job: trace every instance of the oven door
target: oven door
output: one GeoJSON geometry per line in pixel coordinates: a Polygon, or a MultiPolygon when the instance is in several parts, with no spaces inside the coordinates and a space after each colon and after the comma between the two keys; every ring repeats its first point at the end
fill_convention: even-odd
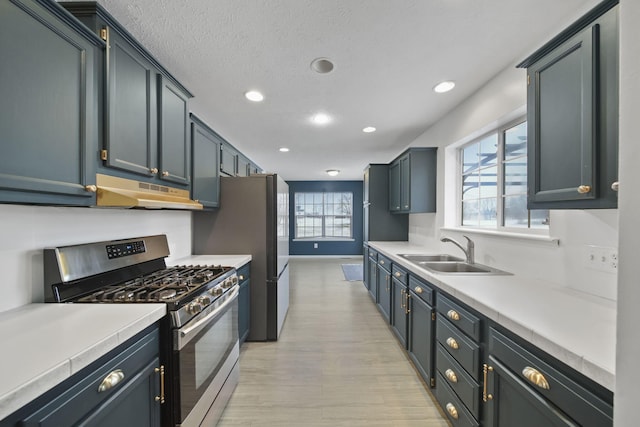
{"type": "Polygon", "coordinates": [[[216,415],[208,413],[215,410],[221,413],[237,382],[238,374],[237,360],[239,355],[238,332],[238,286],[234,286],[222,297],[217,300],[187,324],[173,332],[173,360],[174,372],[178,376],[173,378],[175,394],[174,409],[174,423],[179,426],[200,426],[203,420],[215,419],[216,415]],[[220,393],[224,386],[225,393],[220,393]]]}

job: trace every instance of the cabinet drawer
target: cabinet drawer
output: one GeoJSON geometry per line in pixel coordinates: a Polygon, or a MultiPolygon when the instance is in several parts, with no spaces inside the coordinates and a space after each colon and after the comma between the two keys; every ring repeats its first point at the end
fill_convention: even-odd
{"type": "Polygon", "coordinates": [[[429,285],[422,281],[410,275],[409,278],[409,287],[413,293],[425,302],[431,306],[433,306],[433,289],[429,285]]]}
{"type": "Polygon", "coordinates": [[[440,373],[446,382],[475,417],[479,418],[480,394],[480,386],[455,360],[439,343],[437,346],[436,363],[437,369],[440,373]]]}
{"type": "Polygon", "coordinates": [[[480,426],[476,420],[466,408],[457,396],[446,383],[446,381],[439,372],[437,375],[437,386],[435,390],[435,397],[445,413],[448,419],[454,427],[475,427],[480,426]]]}
{"type": "Polygon", "coordinates": [[[407,272],[395,264],[393,264],[392,267],[392,275],[395,279],[399,281],[405,285],[407,285],[408,281],[407,280],[408,277],[407,272]]]}
{"type": "Polygon", "coordinates": [[[251,263],[248,263],[237,269],[238,278],[240,283],[250,278],[250,271],[251,263]]]}
{"type": "Polygon", "coordinates": [[[464,332],[477,341],[480,339],[480,332],[481,325],[480,319],[458,304],[438,293],[438,296],[436,306],[438,312],[449,319],[457,327],[464,332]]]}
{"type": "Polygon", "coordinates": [[[388,271],[391,271],[392,263],[390,259],[380,254],[378,254],[378,264],[388,271]]]}
{"type": "Polygon", "coordinates": [[[436,323],[436,335],[437,339],[451,356],[474,378],[478,381],[480,372],[480,349],[478,345],[462,333],[453,325],[439,316],[436,323]]]}
{"type": "Polygon", "coordinates": [[[598,427],[612,425],[613,413],[612,405],[608,403],[554,368],[521,346],[491,327],[489,341],[489,351],[491,355],[501,362],[540,395],[547,399],[576,421],[583,426],[598,427]]]}
{"type": "Polygon", "coordinates": [[[368,251],[368,256],[373,262],[377,263],[378,256],[378,252],[370,248],[368,251]]]}
{"type": "Polygon", "coordinates": [[[36,425],[43,427],[57,427],[65,425],[74,425],[95,408],[110,399],[128,384],[132,380],[137,377],[140,371],[150,367],[150,362],[157,359],[159,348],[158,330],[155,329],[149,333],[128,346],[122,349],[111,358],[102,363],[98,362],[98,367],[93,369],[89,368],[90,372],[82,371],[71,378],[79,377],[83,378],[70,387],[64,387],[62,392],[48,404],[22,421],[25,426],[36,425]],[[108,383],[107,377],[120,378],[119,382],[100,391],[102,385],[108,383]]]}

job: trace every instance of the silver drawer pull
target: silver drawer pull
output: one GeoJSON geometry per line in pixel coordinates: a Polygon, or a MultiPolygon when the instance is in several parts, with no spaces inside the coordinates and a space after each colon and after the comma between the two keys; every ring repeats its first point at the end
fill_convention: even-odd
{"type": "Polygon", "coordinates": [[[423,290],[420,286],[416,286],[414,289],[416,293],[420,294],[424,291],[423,290]]]}
{"type": "Polygon", "coordinates": [[[458,412],[455,406],[451,403],[447,403],[445,407],[447,411],[452,418],[457,420],[458,418],[458,412]]]}
{"type": "Polygon", "coordinates": [[[453,337],[450,337],[446,339],[446,344],[451,348],[455,350],[456,350],[460,347],[459,346],[457,342],[453,337]]]}
{"type": "Polygon", "coordinates": [[[103,392],[108,390],[114,387],[122,381],[125,377],[124,373],[121,369],[117,369],[108,374],[103,380],[98,388],[98,392],[103,392]]]}
{"type": "Polygon", "coordinates": [[[401,273],[399,272],[395,272],[395,276],[399,278],[400,276],[401,278],[401,273]]]}
{"type": "Polygon", "coordinates": [[[545,390],[549,390],[550,386],[548,382],[542,373],[536,369],[528,366],[522,370],[522,375],[530,382],[540,388],[545,390]]]}
{"type": "Polygon", "coordinates": [[[447,317],[452,320],[454,321],[458,321],[460,320],[460,316],[458,312],[454,310],[449,310],[447,313],[447,317]]]}

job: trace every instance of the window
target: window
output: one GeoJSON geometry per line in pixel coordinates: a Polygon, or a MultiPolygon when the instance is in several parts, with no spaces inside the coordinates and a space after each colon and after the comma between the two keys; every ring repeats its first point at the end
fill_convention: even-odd
{"type": "Polygon", "coordinates": [[[548,228],[548,210],[527,210],[527,122],[520,123],[501,128],[470,143],[460,149],[462,193],[461,198],[461,225],[482,228],[548,228]]]}
{"type": "Polygon", "coordinates": [[[315,238],[352,239],[352,229],[353,192],[317,192],[301,193],[295,192],[295,239],[315,238]]]}

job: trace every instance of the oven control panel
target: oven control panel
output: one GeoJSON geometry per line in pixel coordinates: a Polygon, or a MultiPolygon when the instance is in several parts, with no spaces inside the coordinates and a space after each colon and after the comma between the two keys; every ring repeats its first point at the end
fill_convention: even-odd
{"type": "Polygon", "coordinates": [[[107,245],[106,248],[108,259],[112,259],[119,258],[136,254],[143,253],[146,251],[143,239],[138,241],[107,245]]]}

